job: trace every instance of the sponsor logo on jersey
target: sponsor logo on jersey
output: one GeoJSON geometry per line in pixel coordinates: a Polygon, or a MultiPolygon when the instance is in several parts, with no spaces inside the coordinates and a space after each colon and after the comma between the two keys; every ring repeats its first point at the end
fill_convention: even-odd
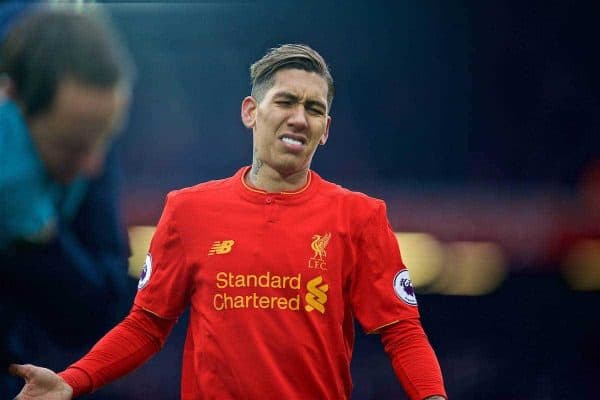
{"type": "Polygon", "coordinates": [[[417,306],[417,301],[414,289],[407,269],[403,269],[396,274],[393,280],[393,287],[397,297],[406,303],[413,306],[417,306]]]}
{"type": "Polygon", "coordinates": [[[294,295],[265,295],[265,290],[272,289],[282,290],[282,294],[286,293],[298,293],[301,287],[301,274],[291,275],[280,275],[269,272],[260,275],[252,274],[236,274],[229,272],[219,272],[215,275],[217,292],[213,297],[213,306],[215,310],[220,311],[231,309],[268,309],[291,310],[296,311],[300,309],[300,297],[298,294],[294,295]],[[238,295],[236,290],[245,289],[256,289],[250,293],[245,290],[243,295],[238,295]]]}
{"type": "Polygon", "coordinates": [[[269,272],[260,275],[250,274],[237,274],[222,271],[216,273],[215,282],[216,291],[213,297],[213,306],[215,310],[220,311],[235,309],[261,309],[301,311],[311,312],[316,310],[323,315],[326,310],[328,285],[320,275],[308,281],[304,287],[302,274],[288,275],[280,275],[269,272]],[[302,304],[302,290],[306,286],[306,294],[304,298],[304,304],[302,304]]]}
{"type": "Polygon", "coordinates": [[[315,254],[308,260],[308,268],[312,269],[316,269],[327,270],[326,259],[327,256],[326,249],[331,238],[331,233],[327,233],[323,235],[314,234],[312,238],[313,240],[311,243],[311,248],[315,254]]]}
{"type": "Polygon", "coordinates": [[[327,298],[328,284],[323,283],[323,278],[320,276],[314,278],[307,282],[307,293],[305,297],[306,304],[304,309],[308,312],[313,312],[311,311],[316,310],[323,314],[325,313],[325,303],[327,302],[327,298]]]}
{"type": "Polygon", "coordinates": [[[219,255],[230,253],[235,242],[234,240],[225,240],[221,241],[215,241],[210,249],[208,253],[209,256],[216,255],[214,254],[219,255]]]}
{"type": "Polygon", "coordinates": [[[138,290],[143,288],[147,285],[150,280],[152,273],[152,258],[149,252],[146,257],[145,263],[141,271],[139,280],[138,285],[138,290]]]}

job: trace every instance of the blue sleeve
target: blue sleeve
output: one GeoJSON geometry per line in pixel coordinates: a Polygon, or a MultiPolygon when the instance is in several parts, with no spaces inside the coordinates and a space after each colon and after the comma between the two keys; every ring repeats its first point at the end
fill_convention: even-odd
{"type": "Polygon", "coordinates": [[[59,220],[58,235],[52,241],[44,244],[24,244],[14,249],[2,260],[7,286],[5,294],[9,293],[13,304],[23,312],[38,320],[56,340],[69,344],[87,343],[91,336],[97,338],[125,315],[135,294],[135,281],[127,276],[127,264],[129,247],[119,208],[116,157],[114,151],[109,155],[103,175],[90,182],[89,189],[74,220],[68,223],[59,220]]]}

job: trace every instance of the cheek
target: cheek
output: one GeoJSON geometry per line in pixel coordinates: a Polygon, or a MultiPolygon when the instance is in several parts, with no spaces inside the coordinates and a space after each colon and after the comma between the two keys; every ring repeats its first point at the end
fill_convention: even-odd
{"type": "Polygon", "coordinates": [[[257,126],[261,127],[266,131],[271,131],[271,133],[277,130],[283,125],[284,125],[289,116],[289,112],[275,107],[271,107],[264,110],[259,110],[256,121],[257,126]]]}
{"type": "Polygon", "coordinates": [[[262,143],[268,143],[274,141],[278,133],[280,124],[276,123],[278,122],[273,119],[269,119],[263,118],[257,120],[254,133],[257,140],[262,143]]]}
{"type": "Polygon", "coordinates": [[[313,122],[312,126],[312,130],[314,134],[313,136],[320,139],[325,133],[327,125],[326,123],[327,122],[320,119],[318,120],[313,122]]]}

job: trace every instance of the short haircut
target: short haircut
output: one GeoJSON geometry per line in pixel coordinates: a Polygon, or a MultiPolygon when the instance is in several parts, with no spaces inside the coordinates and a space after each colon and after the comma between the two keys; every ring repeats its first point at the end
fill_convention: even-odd
{"type": "Polygon", "coordinates": [[[259,103],[263,99],[266,93],[274,84],[274,77],[276,72],[283,69],[298,69],[310,72],[314,72],[324,78],[327,83],[328,88],[327,99],[328,107],[330,110],[334,94],[334,85],[332,76],[326,63],[322,56],[313,49],[306,45],[300,44],[285,44],[278,47],[270,49],[265,56],[250,66],[250,75],[252,83],[252,95],[259,103]]]}
{"type": "Polygon", "coordinates": [[[66,79],[74,79],[82,83],[101,88],[110,88],[120,84],[129,84],[133,78],[134,70],[133,63],[126,50],[120,43],[106,20],[95,11],[93,15],[86,10],[79,12],[71,8],[40,6],[28,11],[11,26],[0,48],[0,75],[9,78],[16,98],[22,106],[25,116],[32,116],[46,111],[52,104],[59,84],[66,79]]]}

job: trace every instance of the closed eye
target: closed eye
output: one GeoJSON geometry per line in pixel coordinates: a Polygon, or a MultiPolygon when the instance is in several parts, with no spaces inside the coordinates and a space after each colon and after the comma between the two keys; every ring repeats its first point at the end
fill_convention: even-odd
{"type": "Polygon", "coordinates": [[[316,115],[324,115],[325,113],[322,109],[313,107],[309,107],[308,109],[309,113],[316,115]]]}

